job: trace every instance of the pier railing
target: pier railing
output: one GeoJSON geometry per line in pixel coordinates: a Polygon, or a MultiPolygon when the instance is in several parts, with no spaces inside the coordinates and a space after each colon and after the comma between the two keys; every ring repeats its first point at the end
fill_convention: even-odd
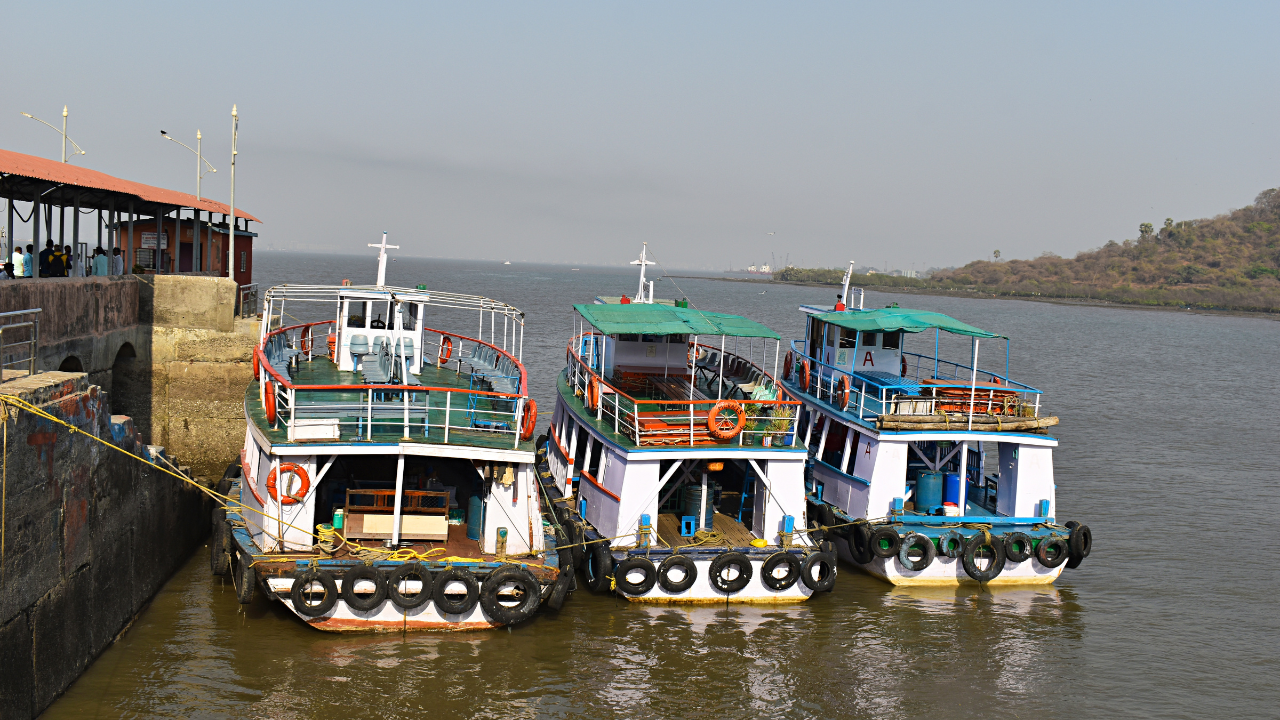
{"type": "MultiPolygon", "coordinates": [[[[645,399],[637,398],[623,389],[624,380],[604,378],[596,368],[599,364],[591,351],[585,359],[581,353],[582,348],[599,347],[600,334],[584,333],[571,341],[567,349],[567,380],[573,391],[595,415],[596,420],[612,427],[614,433],[628,438],[638,446],[685,446],[708,445],[794,447],[800,401],[788,399],[645,399]],[[739,410],[741,430],[734,432],[723,423],[735,420],[739,410]],[[737,411],[727,408],[727,404],[737,405],[737,411]],[[712,432],[711,426],[716,425],[717,433],[712,432]]],[[[785,398],[785,390],[764,370],[750,360],[726,351],[725,362],[753,367],[785,398]]],[[[667,374],[687,387],[697,382],[695,369],[685,365],[680,374],[667,374]]],[[[644,378],[633,378],[626,383],[633,386],[644,378]]]]}
{"type": "MultiPolygon", "coordinates": [[[[313,360],[318,356],[336,360],[335,336],[321,330],[336,323],[331,320],[282,327],[266,334],[254,351],[255,363],[260,369],[260,399],[270,425],[286,427],[290,440],[373,441],[378,436],[399,432],[399,439],[459,445],[516,447],[530,435],[537,421],[536,407],[528,397],[526,369],[513,356],[489,343],[458,334],[422,328],[436,337],[427,346],[435,348],[434,363],[424,347],[423,362],[444,370],[452,362],[457,375],[463,375],[463,367],[479,362],[477,348],[491,348],[491,355],[508,359],[519,372],[514,376],[496,375],[486,366],[468,368],[468,388],[396,383],[354,383],[320,384],[296,382],[289,372],[289,365],[313,360]],[[514,385],[515,392],[488,390],[475,386],[492,383],[497,378],[504,378],[514,385]],[[447,347],[451,356],[445,360],[441,347],[447,347]]],[[[393,360],[413,366],[412,358],[404,357],[393,360]]]]}
{"type": "Polygon", "coordinates": [[[804,392],[860,419],[874,419],[881,415],[920,416],[924,415],[951,416],[958,414],[967,419],[985,419],[992,417],[1037,419],[1041,417],[1041,390],[1012,380],[1000,372],[978,368],[975,374],[972,366],[915,353],[902,353],[906,370],[901,378],[885,373],[850,372],[804,355],[804,340],[793,340],[791,344],[791,365],[784,368],[784,378],[793,381],[804,392]],[[808,377],[803,376],[806,363],[808,367],[808,377]]]}
{"type": "Polygon", "coordinates": [[[39,339],[39,324],[42,308],[0,313],[0,377],[7,380],[38,373],[36,367],[37,350],[39,339]]]}

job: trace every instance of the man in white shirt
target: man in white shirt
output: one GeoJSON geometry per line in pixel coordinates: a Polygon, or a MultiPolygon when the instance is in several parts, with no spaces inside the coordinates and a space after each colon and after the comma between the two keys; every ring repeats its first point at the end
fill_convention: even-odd
{"type": "Polygon", "coordinates": [[[12,262],[14,266],[14,276],[19,278],[24,277],[24,257],[21,246],[15,243],[12,255],[12,262]]]}
{"type": "Polygon", "coordinates": [[[119,248],[112,248],[112,275],[124,275],[124,259],[119,248]]]}

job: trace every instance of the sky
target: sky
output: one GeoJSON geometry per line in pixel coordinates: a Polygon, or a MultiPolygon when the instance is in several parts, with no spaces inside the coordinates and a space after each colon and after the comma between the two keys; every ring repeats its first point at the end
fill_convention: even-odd
{"type": "Polygon", "coordinates": [[[193,146],[197,128],[217,173],[204,177],[204,195],[227,201],[232,106],[239,108],[236,203],[263,220],[257,248],[357,253],[386,230],[403,255],[603,265],[625,264],[646,240],[665,267],[719,270],[763,263],[927,269],[987,258],[997,248],[1005,259],[1074,253],[1138,235],[1138,224],[1212,216],[1250,203],[1260,190],[1280,185],[1280,44],[1274,42],[1280,3],[449,3],[65,3],[7,4],[1,23],[0,148],[58,159],[60,134],[18,114],[25,111],[58,125],[63,105],[69,106],[69,135],[88,152],[73,162],[113,175],[188,192],[195,190],[195,156],[159,136],[162,129],[193,146]]]}

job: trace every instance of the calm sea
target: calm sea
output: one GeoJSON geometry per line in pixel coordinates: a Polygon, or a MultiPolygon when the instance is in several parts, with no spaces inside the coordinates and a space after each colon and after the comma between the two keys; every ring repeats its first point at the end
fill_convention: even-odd
{"type": "MultiPolygon", "coordinates": [[[[1272,718],[1280,714],[1280,581],[1268,555],[1280,541],[1277,400],[1280,396],[1280,323],[1261,318],[871,292],[867,306],[900,305],[940,311],[1014,339],[1008,357],[1015,377],[1045,390],[1046,407],[1061,418],[1056,464],[1060,521],[1079,519],[1094,529],[1094,554],[1048,590],[899,590],[842,567],[835,591],[794,607],[666,607],[635,605],[580,590],[558,614],[546,613],[520,627],[479,633],[340,636],[310,630],[277,604],[260,599],[242,609],[229,583],[210,577],[203,548],[163,589],[136,622],[47,713],[47,717],[304,718],[334,717],[847,718],[1272,718]]],[[[570,304],[636,291],[634,270],[398,259],[389,265],[389,283],[487,295],[512,303],[528,313],[524,353],[538,405],[548,410],[571,324],[570,304]]],[[[660,297],[689,297],[697,307],[747,315],[794,339],[802,332],[798,304],[833,302],[833,289],[667,278],[656,283],[660,297]]],[[[254,274],[260,284],[372,282],[376,264],[370,258],[259,253],[254,274]]],[[[982,365],[1004,366],[1004,342],[990,340],[979,347],[982,365]]],[[[437,325],[472,335],[477,317],[437,317],[437,325]]],[[[933,339],[909,337],[906,350],[931,351],[933,339]]],[[[967,358],[969,343],[956,341],[951,350],[967,358]]]]}

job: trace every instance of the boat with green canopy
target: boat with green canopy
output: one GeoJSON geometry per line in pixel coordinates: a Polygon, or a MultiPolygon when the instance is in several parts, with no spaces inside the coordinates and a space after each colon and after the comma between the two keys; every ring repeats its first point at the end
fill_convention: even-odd
{"type": "Polygon", "coordinates": [[[1091,551],[1090,528],[1075,522],[1059,525],[1052,455],[1059,441],[1047,433],[1059,422],[1042,405],[1043,391],[1010,377],[1011,344],[1009,338],[937,312],[897,307],[866,309],[860,288],[856,306],[846,305],[852,264],[836,306],[804,305],[806,337],[791,342],[782,369],[781,386],[803,402],[798,433],[811,458],[806,476],[808,523],[818,537],[831,539],[842,558],[873,575],[899,585],[938,585],[972,581],[1004,584],[1053,582],[1065,567],[1076,568],[1091,551]],[[1001,345],[996,365],[979,365],[984,339],[1001,345]],[[916,352],[907,351],[908,338],[923,344],[916,352]]]}

